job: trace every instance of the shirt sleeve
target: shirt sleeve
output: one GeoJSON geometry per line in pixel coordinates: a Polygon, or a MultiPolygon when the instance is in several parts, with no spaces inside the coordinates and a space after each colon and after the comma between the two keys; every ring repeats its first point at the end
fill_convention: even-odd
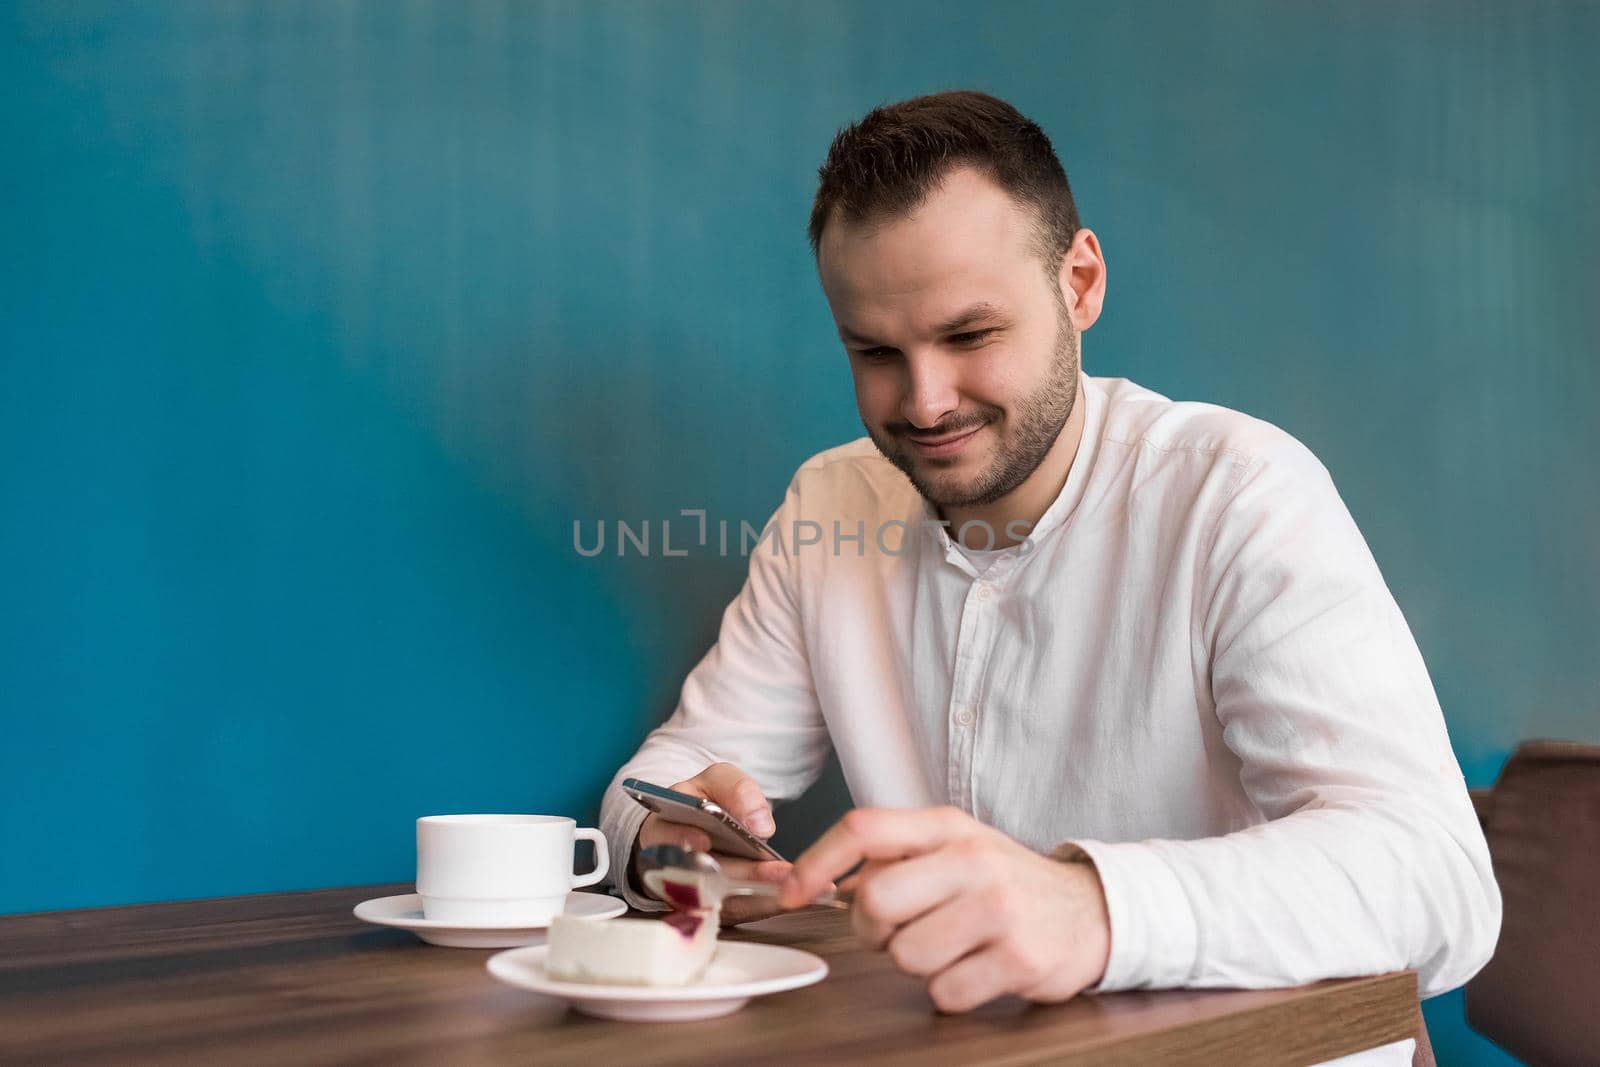
{"type": "Polygon", "coordinates": [[[1159,987],[1266,987],[1415,968],[1423,997],[1462,985],[1489,959],[1498,935],[1501,904],[1484,839],[1448,740],[1443,717],[1419,650],[1360,533],[1319,461],[1285,434],[1284,440],[1241,468],[1209,540],[1200,545],[1194,627],[1196,663],[1209,665],[1210,689],[1225,744],[1239,758],[1242,785],[1266,822],[1221,837],[1128,843],[1070,842],[1091,857],[1105,886],[1112,936],[1110,961],[1099,990],[1159,987]]]}
{"type": "Polygon", "coordinates": [[[803,637],[793,547],[785,538],[799,509],[797,482],[792,482],[783,502],[750,550],[748,575],[742,589],[723,614],[717,642],[686,678],[676,710],[665,723],[650,733],[636,754],[618,771],[601,800],[601,826],[611,851],[611,879],[629,905],[642,910],[663,910],[665,905],[636,891],[627,874],[633,846],[647,812],[619,788],[623,778],[636,777],[665,787],[689,778],[716,762],[729,762],[754,777],[771,802],[798,798],[819,777],[831,746],[816,696],[803,637]]]}

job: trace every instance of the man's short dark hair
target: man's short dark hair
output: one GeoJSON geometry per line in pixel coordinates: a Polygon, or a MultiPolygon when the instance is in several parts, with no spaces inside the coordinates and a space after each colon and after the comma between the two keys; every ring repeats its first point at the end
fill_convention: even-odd
{"type": "Polygon", "coordinates": [[[953,168],[966,164],[982,170],[1016,201],[1033,207],[1038,215],[1037,251],[1053,278],[1081,223],[1064,169],[1042,129],[1004,101],[979,91],[957,90],[918,97],[876,108],[838,133],[819,172],[819,183],[808,227],[813,256],[819,252],[822,233],[838,207],[842,219],[852,222],[898,219],[911,213],[938,187],[953,168]]]}

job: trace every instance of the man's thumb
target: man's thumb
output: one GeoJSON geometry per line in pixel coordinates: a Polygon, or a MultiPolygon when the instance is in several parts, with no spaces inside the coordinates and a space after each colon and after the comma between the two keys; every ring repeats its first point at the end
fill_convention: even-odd
{"type": "Polygon", "coordinates": [[[708,769],[705,777],[712,798],[758,836],[769,836],[776,830],[770,807],[758,783],[753,779],[730,764],[719,764],[708,769]]]}

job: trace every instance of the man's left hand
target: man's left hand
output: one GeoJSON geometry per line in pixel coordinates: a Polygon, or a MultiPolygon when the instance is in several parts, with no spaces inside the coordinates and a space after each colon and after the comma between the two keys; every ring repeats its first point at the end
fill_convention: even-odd
{"type": "Polygon", "coordinates": [[[1063,1002],[1102,979],[1109,955],[1110,926],[1102,887],[1093,865],[1043,857],[957,808],[931,809],[858,809],[851,811],[798,859],[780,897],[784,907],[803,907],[859,862],[866,861],[858,874],[840,885],[841,892],[854,890],[851,920],[866,946],[887,950],[901,970],[928,979],[928,992],[941,1012],[964,1012],[1006,993],[1039,1002],[1063,1002]]]}

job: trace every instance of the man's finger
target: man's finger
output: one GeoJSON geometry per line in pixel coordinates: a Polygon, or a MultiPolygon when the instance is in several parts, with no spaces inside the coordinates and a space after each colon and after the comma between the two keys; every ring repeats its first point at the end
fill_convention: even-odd
{"type": "Polygon", "coordinates": [[[999,935],[1000,923],[981,895],[965,894],[951,899],[893,932],[885,947],[898,968],[903,972],[921,977],[929,977],[943,972],[967,955],[985,947],[999,935]]]}
{"type": "Polygon", "coordinates": [[[855,886],[852,901],[852,918],[857,934],[869,948],[883,948],[902,926],[925,915],[963,893],[980,885],[986,874],[958,847],[940,849],[896,863],[869,865],[855,886]]]}
{"type": "Polygon", "coordinates": [[[924,853],[969,834],[977,824],[957,808],[931,809],[855,809],[845,815],[795,862],[795,868],[782,893],[786,907],[798,907],[811,901],[834,880],[864,860],[895,860],[924,853]]]}
{"type": "Polygon", "coordinates": [[[837,881],[838,894],[842,897],[853,900],[855,893],[861,884],[875,872],[889,866],[892,861],[867,861],[861,864],[845,877],[837,881]]]}
{"type": "Polygon", "coordinates": [[[707,768],[690,781],[698,786],[702,795],[718,804],[759,836],[768,838],[775,830],[775,823],[769,803],[757,782],[731,763],[717,763],[707,768]]]}
{"type": "Polygon", "coordinates": [[[669,844],[697,851],[709,851],[711,847],[710,837],[703,831],[691,826],[673,822],[659,815],[651,815],[642,823],[638,837],[638,844],[640,848],[669,844]]]}
{"type": "Polygon", "coordinates": [[[752,881],[768,883],[780,883],[785,880],[793,866],[787,861],[768,860],[754,861],[719,853],[715,855],[723,874],[729,878],[742,881],[752,881]]]}
{"type": "Polygon", "coordinates": [[[996,945],[990,945],[958,961],[937,975],[929,982],[928,991],[940,1012],[953,1013],[969,1011],[997,997],[1013,991],[1015,967],[996,945]]]}

